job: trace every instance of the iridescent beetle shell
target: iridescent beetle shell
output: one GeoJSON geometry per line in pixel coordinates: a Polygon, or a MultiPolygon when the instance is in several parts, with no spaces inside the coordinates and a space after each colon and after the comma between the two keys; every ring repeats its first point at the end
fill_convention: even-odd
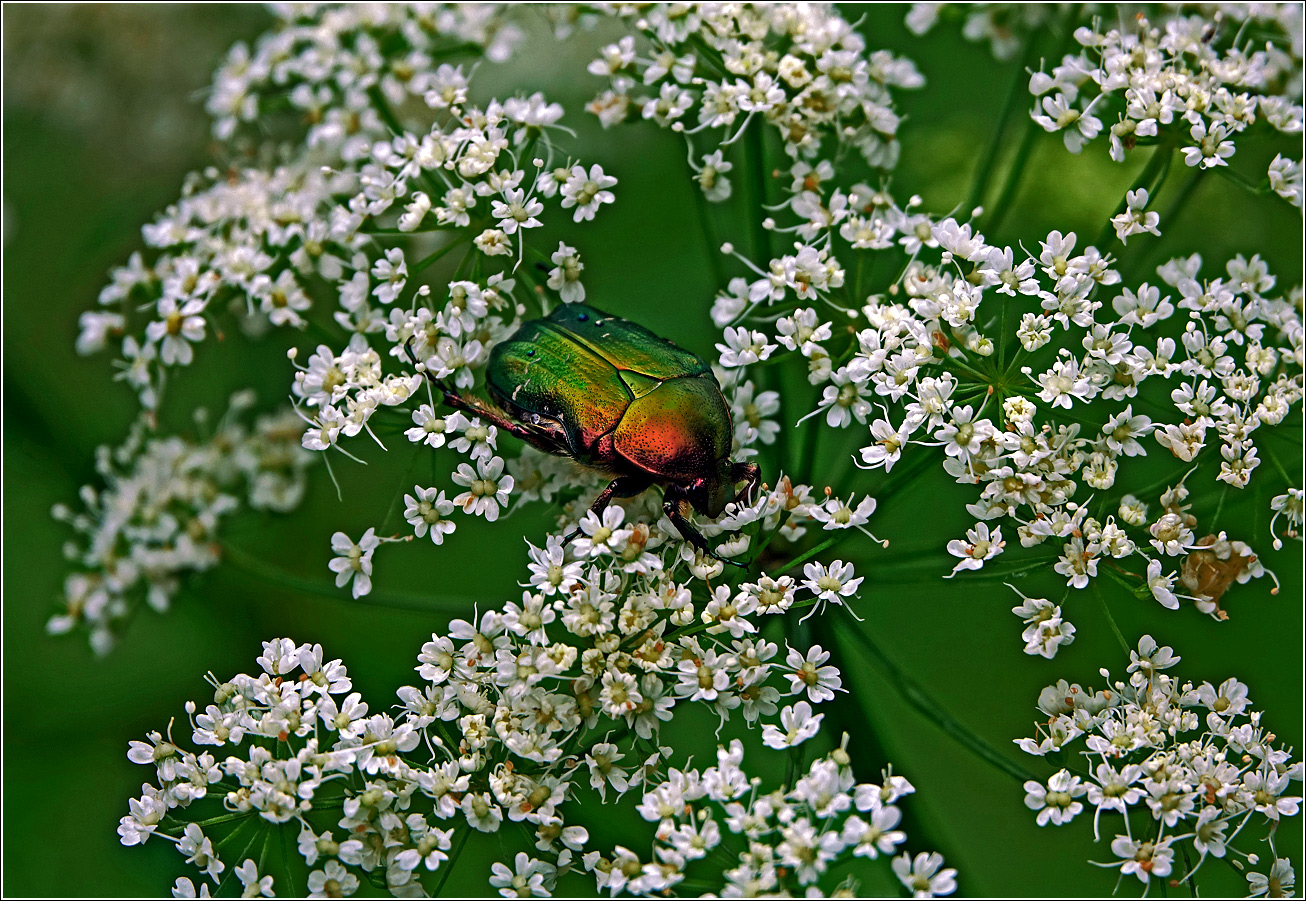
{"type": "Polygon", "coordinates": [[[542,450],[566,456],[615,477],[591,508],[600,512],[613,497],[634,496],[655,483],[666,487],[665,511],[687,540],[707,552],[705,540],[684,517],[684,503],[711,517],[718,517],[728,503],[755,488],[759,477],[756,465],[731,462],[732,424],[729,407],[707,362],[637,324],[580,304],[560,306],[547,317],[526,322],[513,335],[493,347],[487,369],[487,388],[497,406],[444,389],[448,403],[485,417],[542,450]],[[734,485],[743,480],[749,483],[737,496],[734,485]]]}

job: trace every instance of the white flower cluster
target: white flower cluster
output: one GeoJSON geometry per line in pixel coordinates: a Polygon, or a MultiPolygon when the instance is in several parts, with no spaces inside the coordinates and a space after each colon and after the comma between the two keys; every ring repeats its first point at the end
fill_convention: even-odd
{"type": "MultiPolygon", "coordinates": [[[[811,889],[847,851],[872,860],[892,856],[908,836],[898,827],[902,816],[896,802],[916,790],[907,780],[886,769],[883,784],[854,782],[845,734],[843,746],[814,761],[789,790],[761,791],[761,778],[748,776],[742,765],[744,747],[738,739],[717,750],[717,765],[705,769],[669,770],[664,781],[647,785],[638,810],[644,819],[657,825],[654,860],[643,864],[637,854],[619,845],[610,859],[591,851],[598,889],[643,895],[669,891],[696,876],[694,862],[724,852],[735,865],[724,870],[724,897],[796,894],[795,889],[811,889]],[[742,836],[748,842],[734,855],[727,848],[730,835],[742,836]]],[[[944,896],[955,891],[955,869],[941,869],[942,857],[936,853],[921,853],[914,859],[905,852],[892,860],[892,868],[904,886],[918,897],[944,896]]],[[[841,893],[856,894],[856,880],[849,876],[838,886],[841,893]]]]}
{"type": "MultiPolygon", "coordinates": [[[[430,109],[457,116],[467,88],[460,69],[437,60],[480,53],[501,60],[520,34],[494,6],[432,4],[424,6],[281,7],[279,26],[260,39],[253,51],[238,43],[216,75],[208,103],[217,139],[231,141],[239,123],[287,117],[301,140],[278,151],[279,164],[266,169],[234,164],[225,171],[213,167],[188,179],[182,198],[142,232],[155,257],[148,263],[139,253],[115,272],[98,300],[108,310],[83,313],[77,347],[82,354],[100,351],[123,332],[121,375],[137,392],[144,408],[156,409],[167,369],[192,363],[195,345],[221,330],[219,315],[233,313],[246,332],[264,332],[267,324],[306,328],[317,277],[338,285],[347,314],[335,317],[347,328],[367,329],[366,307],[350,318],[349,278],[362,278],[364,295],[369,270],[386,281],[377,297],[393,301],[399,276],[361,252],[368,240],[357,231],[364,215],[376,215],[405,193],[404,180],[385,167],[399,154],[416,175],[418,140],[402,134],[390,108],[421,97],[430,109]],[[148,315],[141,329],[131,322],[143,310],[148,315]],[[356,194],[357,206],[337,207],[356,194]]],[[[494,149],[489,162],[501,147],[496,139],[475,146],[494,149]]],[[[522,116],[536,112],[526,103],[522,116]]]]}
{"type": "MultiPolygon", "coordinates": [[[[1179,473],[1157,508],[1128,495],[1112,503],[1107,494],[1130,459],[1145,456],[1152,441],[1184,464],[1202,466],[1228,487],[1244,488],[1261,462],[1255,432],[1280,425],[1302,398],[1304,341],[1298,286],[1284,292],[1259,256],[1233,258],[1219,277],[1203,277],[1200,254],[1172,260],[1157,269],[1158,281],[1125,288],[1112,259],[1091,246],[1078,253],[1076,235],[1051,232],[1035,253],[988,243],[973,227],[950,218],[936,221],[861,183],[846,191],[832,184],[833,169],[812,176],[796,169],[788,208],[799,224],[772,229],[797,233],[796,251],[733,281],[713,305],[714,320],[724,328],[723,368],[799,356],[809,380],[824,392],[809,416],[822,415],[829,428],[865,427],[871,440],[859,450],[864,468],[892,470],[910,444],[941,447],[944,470],[959,483],[977,486],[980,497],[966,509],[983,523],[948,545],[959,570],[978,568],[1005,549],[1001,531],[986,521],[1008,519],[1024,548],[1055,544],[1054,568],[1073,588],[1086,588],[1101,563],[1140,556],[1157,599],[1170,608],[1179,606],[1151,551],[1191,568],[1187,556],[1221,541],[1220,560],[1242,560],[1239,582],[1263,572],[1249,548],[1216,532],[1201,538],[1179,473]],[[864,299],[836,252],[899,249],[910,257],[899,281],[864,299]]],[[[1185,581],[1202,610],[1221,616],[1217,600],[1232,579],[1201,588],[1185,581]]],[[[1047,654],[1056,644],[1027,647],[1028,652],[1047,654]]]]}
{"type": "MultiPolygon", "coordinates": [[[[1038,100],[1032,116],[1046,131],[1061,133],[1067,149],[1076,153],[1100,135],[1106,122],[1110,156],[1122,162],[1128,150],[1141,143],[1162,144],[1161,154],[1179,148],[1187,166],[1205,168],[1227,166],[1236,149],[1234,139],[1246,130],[1263,123],[1284,134],[1302,134],[1303,124],[1301,68],[1302,26],[1300,9],[1290,3],[1223,7],[1212,16],[1175,11],[1153,19],[1140,15],[1109,29],[1097,21],[1075,29],[1074,38],[1083,49],[1066,55],[1049,73],[1037,72],[1031,78],[1030,91],[1038,100]]],[[[1269,170],[1280,179],[1274,190],[1298,206],[1302,205],[1301,161],[1276,157],[1269,170]]]]}
{"type": "Polygon", "coordinates": [[[399,105],[409,98],[424,98],[444,91],[438,68],[441,61],[457,55],[479,55],[496,62],[506,60],[524,36],[499,4],[429,3],[415,4],[332,4],[301,3],[273,5],[279,21],[251,47],[237,42],[216,74],[205,108],[213,117],[213,137],[226,142],[243,126],[251,126],[283,112],[287,107],[309,123],[308,146],[346,145],[340,154],[347,160],[370,151],[371,139],[386,135],[386,125],[380,120],[373,95],[378,92],[390,105],[399,105]]]}
{"type": "MultiPolygon", "coordinates": [[[[331,220],[351,236],[373,231],[376,235],[447,231],[456,235],[425,259],[410,265],[401,246],[383,250],[368,243],[353,274],[340,277],[337,323],[354,333],[347,347],[338,353],[323,344],[296,375],[294,392],[311,412],[303,446],[320,452],[366,430],[376,439],[368,423],[375,412],[413,402],[428,378],[452,389],[470,389],[489,359],[489,348],[520,326],[528,298],[537,303],[529,267],[519,269],[529,230],[541,227],[546,202],[570,213],[574,222],[590,220],[601,205],[613,202],[615,180],[598,166],[554,166],[532,156],[529,175],[517,159],[543,141],[541,152],[551,159],[555,153],[545,130],[555,125],[564,111],[541,96],[491,103],[484,109],[463,105],[467,82],[460,69],[445,67],[443,81],[449,93],[439,93],[440,119],[421,137],[407,132],[374,144],[359,173],[360,190],[331,211],[331,220]],[[459,268],[475,270],[448,283],[447,296],[434,301],[429,285],[410,286],[410,280],[441,256],[469,239],[474,247],[459,268]],[[399,363],[400,373],[384,372],[382,352],[399,363]]],[[[438,448],[458,432],[450,447],[468,453],[477,469],[465,464],[469,481],[496,482],[504,464],[495,454],[497,429],[474,418],[436,413],[444,398],[430,396],[430,403],[415,405],[409,439],[438,448]]],[[[584,299],[579,253],[561,243],[551,257],[531,246],[532,253],[554,264],[546,283],[567,301],[584,299]]],[[[463,507],[493,520],[500,506],[489,500],[463,507]]],[[[495,498],[497,491],[476,492],[476,498],[495,498]]]]}
{"type": "MultiPolygon", "coordinates": [[[[990,42],[996,58],[1009,59],[1032,44],[1034,31],[1059,14],[1081,49],[1064,55],[1049,71],[1032,72],[1028,90],[1036,100],[1030,118],[1048,132],[1061,134],[1067,150],[1075,154],[1105,133],[1111,158],[1120,163],[1134,147],[1159,145],[1157,153],[1167,158],[1178,149],[1189,167],[1227,167],[1236,150],[1235,139],[1245,131],[1268,128],[1291,136],[1303,131],[1302,72],[1303,25],[1299,7],[1290,3],[1224,4],[1214,8],[1173,4],[1133,16],[1110,17],[1069,5],[969,4],[914,4],[906,19],[909,29],[921,36],[941,18],[964,18],[962,33],[969,40],[990,42]]],[[[1302,159],[1276,154],[1257,190],[1271,190],[1298,207],[1304,202],[1302,159]]],[[[1246,185],[1258,180],[1238,177],[1246,185]]]]}
{"type": "Polygon", "coordinates": [[[588,71],[609,81],[609,87],[586,107],[606,126],[614,126],[633,114],[686,135],[694,178],[709,201],[722,202],[732,191],[727,173],[734,167],[723,155],[753,121],[766,122],[777,131],[785,153],[798,161],[832,157],[836,146],[856,149],[872,167],[889,170],[897,161],[899,120],[888,89],[921,87],[923,80],[911,62],[884,51],[867,53],[863,37],[831,7],[814,4],[651,4],[643,7],[620,5],[616,9],[644,39],[638,47],[634,34],[604,48],[588,71]],[[695,148],[692,136],[705,132],[712,136],[710,153],[695,148]]]}
{"type": "Polygon", "coordinates": [[[351,185],[349,177],[325,172],[311,161],[301,160],[266,171],[247,167],[224,173],[212,168],[189,179],[182,197],[142,231],[152,255],[149,264],[139,252],[112,272],[112,280],[99,294],[100,309],[81,314],[77,351],[87,354],[107,349],[111,339],[122,334],[119,378],[133,388],[145,409],[158,408],[167,372],[173,367],[190,365],[195,357],[195,347],[221,331],[219,316],[232,317],[247,333],[258,334],[270,325],[303,328],[313,302],[305,286],[312,277],[338,278],[347,266],[359,264],[354,255],[360,238],[329,227],[325,218],[332,196],[351,185]]]}
{"type": "Polygon", "coordinates": [[[144,604],[158,612],[167,611],[186,574],[211,568],[220,558],[219,532],[222,520],[245,504],[254,509],[288,512],[298,506],[304,491],[306,470],[315,458],[300,447],[297,419],[291,411],[257,417],[252,426],[244,424],[255,398],[247,391],[233,396],[228,410],[206,441],[189,441],[179,437],[152,437],[143,418],[136,422],[123,446],[97,449],[97,470],[104,484],[82,487],[80,511],[56,505],[53,515],[78,533],[78,541],[66,544],[65,553],[76,569],[64,579],[64,609],[49,620],[47,630],[54,635],[81,628],[88,629],[90,644],[97,653],[108,653],[120,632],[144,604]]]}
{"type": "MultiPolygon", "coordinates": [[[[780,691],[765,682],[783,672],[792,693],[823,701],[840,683],[817,647],[805,656],[792,650],[784,667],[770,663],[777,646],[757,638],[701,644],[691,629],[678,640],[647,619],[624,651],[618,624],[636,621],[625,610],[618,619],[595,586],[576,582],[565,605],[533,595],[472,622],[456,620],[423,648],[417,668],[426,685],[401,689],[399,715],[371,711],[340,660],[326,660],[322,647],[281,639],[265,642],[257,674],[214,680],[213,704],[187,704],[196,752],[157,732],[130,746],[129,760],[155,769],[155,784],[146,783],[117,830],[125,846],[165,837],[219,889],[230,872],[218,852],[233,835],[246,836],[242,858],[261,843],[260,860],[292,853],[272,827],[294,829],[295,854],[310,870],[306,884],[313,897],[352,895],[364,877],[400,896],[430,892],[430,873],[452,865],[472,831],[512,836],[505,827],[518,823],[536,849],[517,853],[512,866],[494,863],[489,880],[505,897],[550,895],[558,877],[572,870],[590,872],[600,890],[643,894],[670,888],[723,852],[724,831],[745,837],[748,846],[712,877],[728,894],[800,886],[811,892],[839,856],[888,857],[906,840],[896,802],[914,788],[887,770],[883,785],[855,784],[846,745],[813,761],[806,774],[767,794],[743,769],[740,741],[718,750],[718,765],[704,771],[666,766],[676,752],[656,744],[662,726],[680,702],[699,700],[723,711],[752,705],[751,720],[775,714],[780,691]],[[615,803],[640,787],[639,814],[658,824],[650,863],[567,822],[590,789],[615,803]]],[[[948,894],[955,889],[955,869],[940,870],[941,856],[926,853],[894,859],[893,870],[918,895],[948,894]]],[[[781,712],[784,737],[768,744],[792,749],[814,735],[821,718],[804,699],[781,712]]],[[[273,890],[247,858],[241,880],[267,895],[273,890]]],[[[197,893],[188,876],[178,880],[177,895],[197,893]]]]}
{"type": "MultiPolygon", "coordinates": [[[[518,326],[541,286],[529,265],[514,279],[527,246],[524,236],[541,226],[546,203],[582,223],[614,199],[615,177],[558,156],[550,137],[564,111],[538,94],[471,106],[464,67],[442,60],[480,55],[500,60],[519,34],[500,8],[437,4],[418,7],[283,7],[279,27],[259,40],[253,51],[238,45],[216,77],[209,105],[217,138],[232,141],[240,123],[289,117],[301,140],[282,146],[270,171],[248,166],[209,170],[189,180],[183,197],[143,231],[152,259],[135,253],[100,295],[101,309],[83,314],[79,350],[93,353],[138,324],[122,341],[122,374],[148,410],[157,409],[167,373],[194,360],[196,346],[224,330],[219,316],[228,310],[251,336],[268,325],[343,331],[352,336],[339,352],[321,343],[296,375],[293,392],[299,400],[303,448],[320,452],[364,431],[381,443],[370,422],[375,413],[403,408],[411,440],[468,454],[452,476],[453,490],[416,486],[406,514],[418,533],[440,543],[454,526],[446,517],[456,502],[466,513],[496,519],[514,484],[496,450],[497,429],[477,417],[439,411],[443,398],[432,395],[427,379],[461,389],[472,387],[492,345],[518,326]],[[440,257],[466,243],[471,247],[439,303],[418,276],[440,257]],[[397,239],[434,248],[427,257],[409,262],[403,246],[383,246],[397,239]],[[398,117],[422,123],[410,132],[398,117]],[[339,299],[324,308],[322,294],[339,299]]],[[[582,266],[577,250],[560,243],[552,254],[530,249],[553,266],[544,282],[565,302],[583,301],[582,266]]],[[[370,588],[370,552],[383,540],[373,536],[357,545],[338,534],[338,580],[360,594],[370,588]]]]}
{"type": "Polygon", "coordinates": [[[1176,853],[1185,861],[1176,876],[1195,890],[1194,876],[1209,858],[1226,859],[1246,873],[1252,894],[1264,894],[1270,879],[1282,889],[1290,887],[1294,876],[1289,860],[1275,858],[1270,875],[1252,870],[1259,858],[1233,844],[1249,823],[1266,827],[1273,852],[1274,832],[1282,817],[1297,816],[1302,799],[1296,793],[1303,776],[1302,763],[1274,743],[1277,737],[1262,724],[1263,714],[1251,707],[1247,686],[1232,677],[1219,684],[1183,682],[1165,672],[1181,660],[1169,647],[1161,647],[1148,635],[1130,653],[1128,680],[1111,682],[1108,670],[1101,671],[1109,687],[1096,691],[1061,680],[1041,691],[1037,708],[1050,719],[1038,726],[1038,736],[1016,742],[1027,753],[1047,757],[1064,766],[1045,783],[1025,782],[1025,804],[1036,813],[1039,825],[1064,825],[1092,806],[1094,839],[1098,841],[1103,817],[1121,831],[1110,844],[1116,860],[1098,865],[1118,868],[1147,885],[1154,879],[1167,880],[1177,868],[1176,853]],[[1083,740],[1079,764],[1066,757],[1069,746],[1083,740]]]}

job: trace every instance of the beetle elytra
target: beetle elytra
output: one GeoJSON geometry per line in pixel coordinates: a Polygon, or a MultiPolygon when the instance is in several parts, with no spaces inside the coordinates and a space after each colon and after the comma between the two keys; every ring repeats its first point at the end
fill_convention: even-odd
{"type": "Polygon", "coordinates": [[[560,305],[550,316],[525,322],[515,333],[492,348],[485,380],[492,401],[459,392],[437,381],[447,404],[478,416],[547,453],[566,457],[613,477],[589,508],[600,515],[614,497],[632,497],[657,484],[664,488],[664,511],[686,542],[710,556],[716,557],[687,516],[689,508],[715,519],[730,502],[750,497],[761,481],[757,465],[731,461],[733,427],[730,410],[709,365],[698,356],[632,322],[602,312],[583,304],[560,305]]]}

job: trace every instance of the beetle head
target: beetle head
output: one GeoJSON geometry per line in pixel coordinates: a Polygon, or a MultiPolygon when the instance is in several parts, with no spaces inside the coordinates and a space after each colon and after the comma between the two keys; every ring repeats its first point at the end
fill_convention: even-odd
{"type": "Polygon", "coordinates": [[[732,477],[733,464],[728,460],[722,461],[717,471],[710,476],[697,478],[688,487],[688,497],[694,509],[711,519],[720,516],[727,504],[735,499],[734,481],[732,477]]]}

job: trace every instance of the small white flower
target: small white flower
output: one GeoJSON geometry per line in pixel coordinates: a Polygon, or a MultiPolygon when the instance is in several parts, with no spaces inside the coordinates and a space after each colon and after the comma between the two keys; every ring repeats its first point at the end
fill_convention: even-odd
{"type": "Polygon", "coordinates": [[[451,477],[454,482],[469,489],[454,498],[453,502],[462,507],[465,513],[483,516],[490,522],[496,521],[501,507],[507,507],[514,483],[513,476],[503,474],[504,464],[502,458],[495,456],[488,460],[478,460],[475,471],[468,463],[460,464],[458,471],[451,477]]]}
{"type": "Polygon", "coordinates": [[[557,251],[550,256],[555,266],[548,274],[547,286],[558,292],[563,303],[576,303],[583,302],[586,290],[580,281],[580,274],[584,268],[576,249],[560,242],[557,251]]]}
{"type": "Polygon", "coordinates": [[[925,898],[952,894],[956,889],[956,871],[953,867],[940,870],[944,861],[943,856],[935,852],[921,852],[914,859],[907,853],[893,859],[892,868],[902,884],[917,898],[925,898]]]}
{"type": "Polygon", "coordinates": [[[1038,812],[1037,821],[1038,826],[1053,825],[1063,825],[1072,819],[1083,810],[1083,804],[1075,799],[1085,794],[1088,790],[1080,778],[1063,769],[1050,778],[1046,786],[1036,781],[1027,781],[1024,786],[1026,792],[1025,803],[1028,808],[1038,812]]]}
{"type": "Polygon", "coordinates": [[[616,178],[606,175],[600,165],[594,164],[587,173],[583,166],[577,165],[572,167],[570,175],[561,190],[563,197],[561,204],[562,208],[576,207],[573,216],[575,222],[592,220],[600,205],[614,202],[615,196],[607,189],[618,183],[616,178]]]}
{"type": "Polygon", "coordinates": [[[421,538],[429,532],[432,542],[437,545],[442,544],[444,537],[455,530],[456,524],[445,518],[454,510],[454,503],[446,498],[443,490],[414,486],[416,496],[405,494],[405,520],[414,526],[415,537],[421,538]]]}
{"type": "Polygon", "coordinates": [[[954,539],[948,543],[947,548],[949,553],[962,559],[954,566],[950,576],[964,570],[973,570],[982,568],[985,562],[1003,552],[1005,545],[1001,535],[1001,527],[995,527],[991,532],[987,523],[979,522],[974,529],[967,530],[965,541],[954,539]]]}
{"type": "Polygon", "coordinates": [[[371,589],[372,555],[381,542],[373,528],[369,528],[358,542],[354,542],[343,532],[334,533],[331,540],[332,551],[338,555],[329,562],[329,568],[336,573],[336,588],[342,588],[352,581],[352,592],[354,599],[369,593],[371,589]]]}
{"type": "Polygon", "coordinates": [[[781,710],[780,717],[782,729],[773,724],[763,724],[763,740],[766,745],[774,749],[781,750],[796,746],[816,735],[824,714],[813,714],[810,704],[802,700],[781,710]]]}

